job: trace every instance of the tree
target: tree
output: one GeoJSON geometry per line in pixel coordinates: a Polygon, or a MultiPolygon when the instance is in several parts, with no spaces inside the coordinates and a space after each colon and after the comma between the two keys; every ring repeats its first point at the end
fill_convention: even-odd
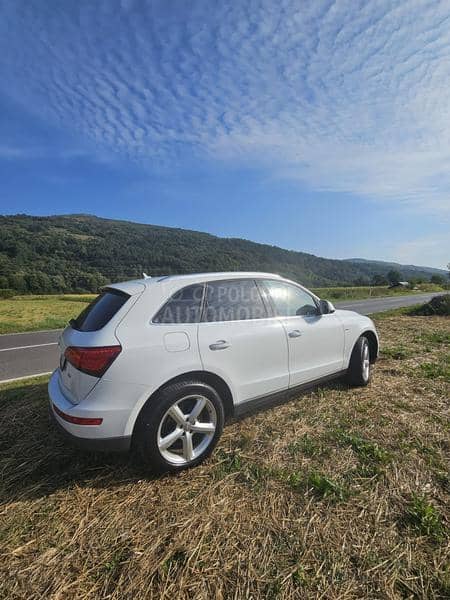
{"type": "Polygon", "coordinates": [[[8,279],[9,283],[9,287],[15,290],[20,293],[23,293],[27,291],[27,285],[25,280],[24,275],[23,275],[19,273],[15,273],[17,274],[13,274],[9,275],[8,279]]]}
{"type": "Polygon", "coordinates": [[[384,276],[380,274],[375,274],[372,278],[372,285],[375,286],[384,286],[388,284],[388,281],[385,276],[384,276]]]}
{"type": "Polygon", "coordinates": [[[443,285],[445,282],[444,277],[437,274],[431,275],[430,282],[437,285],[443,285]]]}
{"type": "Polygon", "coordinates": [[[369,285],[369,280],[366,278],[361,276],[353,280],[353,285],[356,286],[365,286],[369,285]]]}
{"type": "Polygon", "coordinates": [[[401,279],[401,275],[399,271],[394,269],[391,269],[387,274],[387,278],[389,282],[390,285],[393,286],[398,285],[401,279]]]}

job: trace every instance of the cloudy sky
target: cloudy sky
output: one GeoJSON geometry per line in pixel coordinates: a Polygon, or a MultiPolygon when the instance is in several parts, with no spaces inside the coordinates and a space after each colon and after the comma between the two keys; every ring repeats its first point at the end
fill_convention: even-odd
{"type": "Polygon", "coordinates": [[[326,256],[379,258],[443,267],[450,261],[450,2],[433,0],[291,0],[164,0],[160,1],[118,0],[3,0],[0,5],[0,212],[43,214],[86,212],[104,216],[201,230],[220,235],[242,237],[326,256]]]}

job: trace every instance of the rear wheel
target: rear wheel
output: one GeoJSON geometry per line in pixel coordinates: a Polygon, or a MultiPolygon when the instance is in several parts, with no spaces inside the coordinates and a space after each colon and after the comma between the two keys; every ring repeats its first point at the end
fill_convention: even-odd
{"type": "Polygon", "coordinates": [[[224,421],[224,410],[220,397],[212,387],[202,382],[194,381],[184,381],[167,386],[154,398],[147,402],[139,416],[134,435],[134,445],[141,459],[153,470],[158,472],[169,471],[177,471],[198,465],[210,455],[222,433],[224,421]]]}
{"type": "Polygon", "coordinates": [[[346,378],[349,384],[355,386],[366,386],[370,382],[371,374],[370,349],[368,340],[365,336],[361,336],[357,341],[353,349],[348,370],[347,373],[346,378]]]}

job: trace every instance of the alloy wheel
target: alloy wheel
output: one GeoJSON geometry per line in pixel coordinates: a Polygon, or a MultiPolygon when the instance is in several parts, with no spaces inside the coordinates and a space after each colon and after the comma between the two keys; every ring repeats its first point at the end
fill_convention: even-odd
{"type": "Polygon", "coordinates": [[[362,374],[364,381],[368,381],[370,373],[370,359],[369,346],[367,342],[365,342],[363,347],[362,358],[362,374]]]}
{"type": "Polygon", "coordinates": [[[213,404],[206,396],[198,395],[190,395],[177,400],[164,414],[159,425],[157,435],[157,445],[160,453],[167,462],[176,465],[181,465],[189,463],[198,458],[206,451],[214,437],[217,424],[217,413],[213,404]]]}

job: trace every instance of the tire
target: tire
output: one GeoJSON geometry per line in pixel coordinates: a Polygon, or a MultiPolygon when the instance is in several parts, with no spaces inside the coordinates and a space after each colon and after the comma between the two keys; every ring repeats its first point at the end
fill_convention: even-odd
{"type": "Polygon", "coordinates": [[[133,437],[133,448],[141,461],[155,473],[176,472],[196,466],[202,462],[211,454],[219,439],[224,425],[224,410],[222,401],[214,388],[200,381],[188,380],[169,385],[161,390],[156,397],[149,400],[143,408],[137,420],[133,437]]]}
{"type": "Polygon", "coordinates": [[[351,355],[349,366],[346,377],[348,383],[353,386],[366,386],[370,383],[371,375],[370,350],[368,339],[365,336],[361,336],[356,342],[351,355]]]}

